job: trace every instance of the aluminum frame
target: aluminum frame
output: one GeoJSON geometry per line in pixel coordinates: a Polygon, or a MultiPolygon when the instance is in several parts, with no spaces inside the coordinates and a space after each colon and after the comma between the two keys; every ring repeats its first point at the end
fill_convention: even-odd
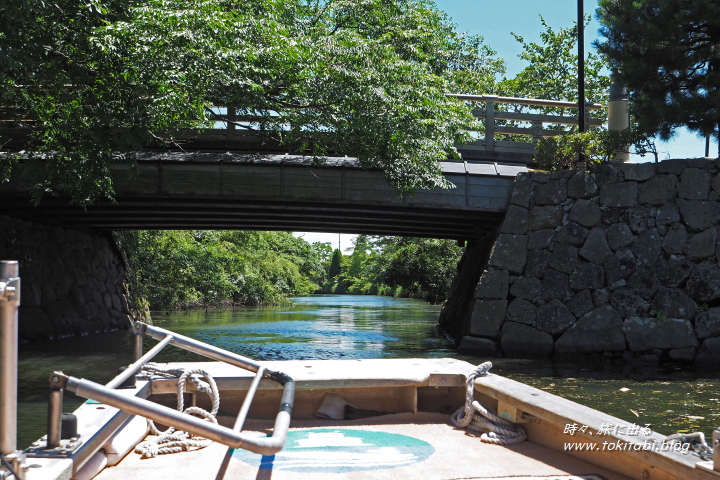
{"type": "MultiPolygon", "coordinates": [[[[158,327],[151,326],[141,322],[135,322],[134,333],[141,332],[161,341],[154,347],[125,370],[104,386],[91,381],[68,376],[58,371],[52,375],[60,380],[55,388],[66,389],[82,397],[115,407],[125,412],[141,416],[163,424],[170,425],[196,435],[201,436],[233,448],[241,448],[263,455],[274,455],[284,447],[289,429],[296,385],[293,379],[284,373],[265,369],[261,364],[250,359],[158,327]],[[183,349],[254,372],[256,376],[237,417],[235,427],[230,429],[152,402],[148,400],[125,396],[114,389],[138,371],[168,344],[172,344],[183,349]],[[268,378],[283,385],[283,393],[271,437],[250,437],[243,435],[240,431],[261,378],[268,378]]],[[[47,430],[52,432],[55,439],[60,425],[55,425],[60,417],[55,411],[58,407],[56,403],[51,409],[48,417],[54,420],[47,430]]],[[[136,349],[135,356],[139,355],[136,349]]]]}

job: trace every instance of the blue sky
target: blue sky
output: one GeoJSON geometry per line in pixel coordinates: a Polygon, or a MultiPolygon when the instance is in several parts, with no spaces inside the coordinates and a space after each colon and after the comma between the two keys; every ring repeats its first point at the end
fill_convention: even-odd
{"type": "MultiPolygon", "coordinates": [[[[513,32],[524,37],[527,42],[539,42],[542,29],[540,15],[554,29],[571,26],[577,18],[577,0],[515,0],[509,1],[487,0],[435,0],[436,5],[447,14],[458,27],[458,31],[481,35],[485,38],[485,43],[498,52],[498,56],[505,59],[507,64],[507,76],[511,77],[518,73],[526,64],[517,57],[521,52],[521,46],[510,33],[513,32]]],[[[683,158],[704,156],[705,141],[691,133],[684,131],[668,143],[658,143],[659,159],[683,158]]],[[[592,20],[585,32],[586,52],[593,50],[592,42],[600,37],[598,30],[600,26],[595,16],[597,0],[584,0],[584,12],[592,15],[592,20]]],[[[301,236],[311,243],[316,241],[331,242],[334,249],[338,246],[338,234],[304,233],[296,231],[295,236],[301,236]]],[[[340,238],[341,251],[352,247],[352,239],[356,236],[342,234],[340,238]]],[[[652,161],[651,157],[638,157],[630,160],[634,162],[652,161]]],[[[717,151],[717,143],[713,142],[710,148],[710,154],[715,155],[717,151]]]]}
{"type": "MultiPolygon", "coordinates": [[[[499,56],[506,60],[508,69],[507,76],[511,77],[518,73],[526,64],[516,57],[521,53],[521,46],[510,33],[513,32],[523,37],[530,42],[539,42],[541,29],[540,16],[553,28],[570,27],[577,18],[577,0],[515,0],[511,2],[502,2],[486,0],[435,0],[436,5],[447,14],[458,27],[458,31],[483,36],[487,44],[497,51],[499,56]]],[[[592,14],[592,21],[586,30],[586,52],[591,48],[591,43],[598,35],[599,24],[594,14],[597,5],[597,1],[585,0],[584,9],[586,14],[592,14]]]]}

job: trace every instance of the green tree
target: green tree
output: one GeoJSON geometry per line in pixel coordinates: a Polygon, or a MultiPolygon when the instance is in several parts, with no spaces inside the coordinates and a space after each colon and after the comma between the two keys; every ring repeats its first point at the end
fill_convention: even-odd
{"type": "Polygon", "coordinates": [[[400,190],[448,185],[438,163],[456,153],[453,144],[467,139],[466,128],[474,122],[465,104],[445,96],[449,91],[488,91],[503,64],[479,38],[458,34],[446,16],[428,0],[190,0],[40,1],[10,0],[0,23],[0,99],[11,119],[24,127],[0,131],[0,145],[15,139],[19,132],[29,132],[20,148],[33,159],[20,161],[16,154],[2,156],[2,175],[5,180],[21,165],[34,187],[35,198],[54,192],[69,192],[76,202],[86,204],[101,196],[113,196],[108,166],[112,161],[132,162],[132,155],[118,156],[117,152],[131,153],[146,144],[172,146],[177,129],[208,127],[217,117],[211,105],[235,106],[239,114],[262,118],[255,123],[238,123],[238,128],[246,128],[293,151],[308,152],[319,159],[331,151],[359,157],[363,166],[383,168],[389,181],[400,190]]]}
{"type": "MultiPolygon", "coordinates": [[[[497,86],[499,92],[507,96],[526,97],[577,102],[578,57],[576,51],[578,32],[576,23],[571,27],[554,30],[540,17],[543,30],[540,35],[541,43],[528,43],[521,35],[513,34],[515,38],[522,46],[523,50],[519,57],[528,64],[515,78],[504,79],[497,86]]],[[[613,156],[626,146],[614,132],[594,129],[582,134],[577,133],[577,126],[554,124],[544,128],[573,132],[567,135],[541,138],[538,142],[535,162],[540,168],[552,170],[560,168],[571,168],[576,164],[578,151],[582,150],[589,161],[613,156]]],[[[603,56],[588,51],[585,60],[585,102],[607,104],[611,80],[603,56]]],[[[570,110],[554,107],[536,107],[521,106],[512,108],[518,112],[532,112],[570,116],[575,120],[577,109],[570,110]]],[[[591,117],[605,119],[605,109],[589,111],[591,117]]],[[[513,138],[518,141],[530,141],[531,137],[513,138]]],[[[591,18],[586,17],[586,26],[591,18]]]]}
{"type": "Polygon", "coordinates": [[[361,277],[369,255],[367,250],[372,246],[367,235],[358,235],[354,241],[354,245],[353,252],[350,256],[350,262],[347,273],[348,277],[357,279],[361,277]]]}
{"type": "MultiPolygon", "coordinates": [[[[541,43],[529,43],[521,36],[513,33],[514,38],[522,45],[523,52],[518,57],[527,62],[527,66],[513,78],[502,80],[497,86],[497,90],[501,95],[519,97],[571,101],[577,102],[578,59],[577,54],[577,24],[571,27],[554,30],[540,17],[543,30],[540,35],[541,43]]],[[[606,64],[601,57],[592,52],[588,52],[585,59],[585,75],[586,101],[590,102],[606,104],[610,82],[610,78],[606,70],[606,64]]],[[[544,108],[543,111],[550,112],[554,109],[544,108]]]]}
{"type": "Polygon", "coordinates": [[[119,81],[119,66],[93,46],[93,31],[110,23],[126,18],[130,0],[84,1],[59,0],[51,2],[36,0],[8,0],[3,3],[3,14],[0,18],[0,111],[5,121],[0,129],[0,150],[10,153],[0,155],[0,180],[7,180],[18,163],[18,150],[35,152],[22,171],[32,184],[35,199],[56,189],[69,193],[77,202],[86,203],[89,199],[113,194],[108,167],[114,151],[129,151],[139,147],[137,132],[157,129],[148,115],[142,115],[130,99],[144,97],[146,90],[130,81],[119,81]],[[19,138],[20,144],[11,143],[19,138]]]}
{"type": "Polygon", "coordinates": [[[597,43],[597,48],[607,56],[626,84],[629,92],[631,110],[642,133],[657,133],[664,139],[670,138],[677,127],[684,126],[703,135],[717,134],[720,121],[720,18],[720,4],[715,0],[600,0],[598,15],[603,25],[601,31],[607,41],[597,43]]]}
{"type": "Polygon", "coordinates": [[[378,274],[378,280],[393,289],[396,294],[423,299],[431,303],[440,303],[446,299],[463,249],[458,247],[454,241],[442,239],[399,237],[379,237],[375,242],[381,249],[381,253],[375,258],[379,265],[374,269],[378,274]]]}
{"type": "Polygon", "coordinates": [[[329,262],[333,254],[333,250],[330,242],[315,242],[311,244],[314,251],[314,255],[323,263],[329,262]]]}
{"type": "MultiPolygon", "coordinates": [[[[521,36],[513,33],[514,38],[522,45],[523,52],[518,56],[529,64],[512,79],[504,79],[497,87],[507,96],[518,96],[558,100],[577,101],[578,62],[576,53],[577,37],[577,25],[555,31],[541,16],[540,19],[543,29],[540,35],[542,44],[529,43],[521,36]]],[[[586,101],[601,102],[607,99],[607,92],[609,85],[609,77],[603,73],[606,65],[597,54],[589,52],[585,59],[586,87],[586,101]]]]}
{"type": "Polygon", "coordinates": [[[334,249],[332,257],[329,266],[328,271],[328,275],[331,280],[335,279],[340,275],[343,256],[341,251],[338,249],[334,249]]]}
{"type": "Polygon", "coordinates": [[[348,285],[348,292],[354,294],[364,294],[377,293],[377,288],[373,288],[373,280],[369,274],[372,243],[370,239],[367,235],[358,235],[354,241],[354,247],[347,266],[345,274],[345,280],[348,285]]]}

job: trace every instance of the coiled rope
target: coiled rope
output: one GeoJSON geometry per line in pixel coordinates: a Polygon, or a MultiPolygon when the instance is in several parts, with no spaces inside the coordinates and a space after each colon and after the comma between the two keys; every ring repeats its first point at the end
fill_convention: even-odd
{"type": "MultiPolygon", "coordinates": [[[[219,391],[215,381],[211,375],[202,369],[193,369],[189,370],[165,368],[153,363],[149,363],[142,369],[151,374],[161,374],[178,378],[177,385],[177,410],[189,414],[204,418],[217,425],[216,415],[219,409],[219,391]],[[208,412],[201,408],[194,406],[184,409],[184,396],[185,386],[187,381],[193,382],[198,392],[205,392],[210,396],[212,403],[212,411],[208,412]],[[206,381],[200,380],[201,376],[206,381]]],[[[150,432],[158,437],[142,442],[136,446],[135,452],[141,454],[143,458],[150,458],[162,454],[176,453],[194,448],[199,449],[206,447],[213,441],[182,431],[177,431],[172,426],[163,432],[159,431],[152,420],[147,419],[150,432]]]]}
{"type": "Polygon", "coordinates": [[[482,432],[481,441],[493,444],[506,445],[523,442],[528,436],[523,428],[509,421],[494,414],[474,399],[474,380],[478,377],[485,376],[492,367],[492,362],[484,362],[477,367],[468,377],[466,381],[466,404],[451,415],[452,424],[460,428],[468,428],[472,430],[482,432]]]}

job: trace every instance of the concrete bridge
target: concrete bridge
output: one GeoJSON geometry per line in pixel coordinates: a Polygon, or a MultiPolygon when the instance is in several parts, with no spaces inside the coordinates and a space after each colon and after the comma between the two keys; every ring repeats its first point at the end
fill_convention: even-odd
{"type": "Polygon", "coordinates": [[[69,204],[67,197],[45,197],[38,208],[29,203],[26,184],[14,183],[0,185],[0,214],[72,228],[100,230],[147,229],[216,229],[322,231],[431,237],[470,240],[484,235],[495,228],[506,210],[515,176],[528,168],[522,164],[486,161],[479,163],[472,161],[446,162],[442,164],[447,179],[456,186],[452,190],[434,189],[401,195],[387,183],[382,171],[358,168],[357,159],[345,157],[328,157],[322,166],[314,164],[312,158],[292,155],[230,153],[146,153],[139,154],[139,173],[133,177],[123,164],[112,167],[117,203],[102,201],[84,209],[69,204]]]}
{"type": "MultiPolygon", "coordinates": [[[[429,237],[468,240],[480,238],[495,229],[507,208],[515,176],[526,169],[533,157],[535,142],[539,137],[560,134],[558,130],[544,128],[544,124],[578,124],[575,115],[550,115],[521,112],[523,108],[551,107],[561,112],[577,109],[577,103],[559,101],[471,95],[453,95],[464,101],[482,103],[482,108],[472,111],[480,121],[477,141],[458,147],[464,161],[441,163],[445,176],[456,188],[447,190],[437,189],[401,195],[387,183],[381,170],[362,169],[353,157],[328,157],[322,166],[315,164],[311,158],[294,155],[279,155],[265,150],[278,147],[265,143],[251,131],[244,131],[230,108],[218,108],[217,124],[224,127],[202,131],[179,132],[184,152],[143,152],[139,154],[139,173],[131,177],[125,165],[112,166],[116,203],[100,201],[84,209],[70,205],[67,198],[45,197],[37,209],[28,202],[29,186],[16,182],[0,185],[0,214],[73,228],[103,231],[130,229],[228,229],[310,231],[429,237]],[[532,142],[517,142],[517,135],[532,136],[532,142]],[[510,107],[497,108],[499,103],[510,107]]],[[[602,122],[587,116],[586,123],[595,126],[602,122]]],[[[587,110],[601,108],[595,104],[586,104],[587,110]]]]}

